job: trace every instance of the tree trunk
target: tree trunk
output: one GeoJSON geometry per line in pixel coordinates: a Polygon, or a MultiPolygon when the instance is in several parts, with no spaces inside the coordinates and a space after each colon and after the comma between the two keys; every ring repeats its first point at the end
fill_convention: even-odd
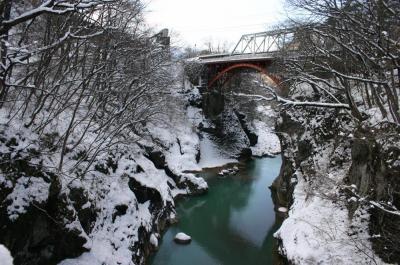
{"type": "Polygon", "coordinates": [[[353,116],[356,118],[361,121],[362,120],[362,116],[358,109],[357,105],[355,103],[352,95],[351,94],[351,89],[350,85],[348,81],[341,77],[339,77],[339,79],[341,82],[345,90],[345,94],[353,116]]]}
{"type": "MultiPolygon", "coordinates": [[[[6,83],[7,74],[9,71],[6,66],[7,62],[7,56],[8,50],[6,44],[8,40],[8,29],[7,31],[3,33],[3,37],[1,38],[0,57],[1,64],[0,79],[0,108],[2,108],[4,101],[6,101],[8,91],[8,87],[6,83]]],[[[1,5],[2,13],[0,19],[0,26],[4,20],[9,20],[10,18],[12,4],[12,0],[5,0],[1,5]]]]}
{"type": "Polygon", "coordinates": [[[374,98],[374,100],[378,106],[380,110],[383,117],[384,118],[388,117],[387,116],[387,112],[383,105],[380,97],[375,88],[372,87],[372,94],[374,98]]]}

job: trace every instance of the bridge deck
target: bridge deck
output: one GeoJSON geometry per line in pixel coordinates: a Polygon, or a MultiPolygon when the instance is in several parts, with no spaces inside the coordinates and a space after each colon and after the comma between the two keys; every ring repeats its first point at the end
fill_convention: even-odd
{"type": "Polygon", "coordinates": [[[250,62],[265,61],[272,60],[277,57],[275,56],[277,52],[268,52],[268,53],[246,54],[230,55],[232,54],[220,54],[201,56],[199,58],[199,62],[203,64],[212,64],[229,63],[250,62]]]}

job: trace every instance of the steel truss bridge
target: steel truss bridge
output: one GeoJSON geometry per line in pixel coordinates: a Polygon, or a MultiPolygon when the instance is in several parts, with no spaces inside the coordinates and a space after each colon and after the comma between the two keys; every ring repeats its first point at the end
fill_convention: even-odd
{"type": "Polygon", "coordinates": [[[206,70],[201,82],[203,86],[214,87],[218,81],[222,86],[229,78],[229,74],[236,69],[252,69],[264,74],[271,78],[278,86],[280,82],[280,77],[267,72],[272,63],[284,53],[286,55],[295,53],[297,49],[297,45],[295,33],[295,28],[289,28],[287,29],[280,29],[243,35],[231,53],[217,54],[207,55],[199,57],[199,62],[205,66],[206,70]]]}

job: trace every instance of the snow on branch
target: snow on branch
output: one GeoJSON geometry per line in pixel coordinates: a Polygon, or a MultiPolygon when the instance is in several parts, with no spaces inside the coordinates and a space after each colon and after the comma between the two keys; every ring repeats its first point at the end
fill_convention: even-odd
{"type": "Polygon", "coordinates": [[[350,186],[343,186],[344,189],[350,192],[351,196],[357,200],[358,202],[366,204],[377,208],[387,213],[395,215],[400,216],[400,210],[398,209],[393,205],[389,202],[387,203],[380,201],[382,202],[377,202],[373,200],[371,200],[358,194],[356,190],[358,188],[354,184],[350,186]]]}
{"type": "Polygon", "coordinates": [[[288,99],[282,97],[277,94],[272,88],[264,86],[270,93],[272,97],[267,97],[259,95],[252,94],[238,93],[234,93],[235,96],[254,98],[268,101],[275,100],[281,103],[283,103],[283,105],[298,106],[311,107],[334,108],[341,108],[350,109],[350,105],[343,103],[332,103],[324,102],[302,101],[295,101],[288,99]]]}
{"type": "Polygon", "coordinates": [[[31,10],[25,12],[14,18],[2,21],[1,23],[0,34],[7,32],[7,30],[19,24],[37,17],[42,14],[47,13],[53,14],[60,15],[81,10],[95,7],[100,5],[107,4],[115,2],[115,0],[93,0],[79,1],[76,3],[71,3],[64,0],[47,0],[37,7],[31,10]]]}

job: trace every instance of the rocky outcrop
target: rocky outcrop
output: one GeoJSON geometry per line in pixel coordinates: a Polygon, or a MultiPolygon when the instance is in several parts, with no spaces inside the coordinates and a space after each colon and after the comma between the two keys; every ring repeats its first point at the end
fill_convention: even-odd
{"type": "Polygon", "coordinates": [[[245,115],[236,111],[231,107],[226,104],[226,97],[222,91],[216,90],[212,90],[209,92],[203,94],[203,103],[202,105],[205,116],[210,122],[211,127],[200,124],[199,129],[203,132],[208,133],[219,146],[223,150],[228,154],[229,154],[240,159],[248,159],[252,155],[250,147],[257,143],[257,135],[249,129],[245,120],[245,115]]]}
{"type": "Polygon", "coordinates": [[[300,159],[296,159],[296,155],[293,151],[297,148],[293,146],[304,132],[304,129],[300,123],[290,117],[287,112],[283,110],[276,126],[276,130],[280,133],[280,139],[282,151],[283,151],[281,155],[282,159],[282,164],[279,175],[274,181],[270,188],[271,188],[274,202],[275,205],[289,206],[292,204],[293,200],[292,194],[296,183],[295,175],[296,163],[300,159]]]}
{"type": "Polygon", "coordinates": [[[225,110],[225,97],[221,90],[211,90],[204,93],[202,94],[202,98],[203,100],[202,104],[203,110],[205,117],[209,119],[214,122],[218,122],[220,114],[225,110]]]}
{"type": "MultiPolygon", "coordinates": [[[[38,150],[33,147],[27,150],[19,148],[19,144],[26,139],[19,134],[9,140],[1,135],[0,142],[8,148],[9,153],[3,149],[0,160],[9,162],[0,164],[0,169],[3,174],[0,184],[0,234],[0,243],[5,245],[12,253],[15,265],[41,264],[45,265],[56,264],[63,259],[75,257],[87,250],[84,246],[87,240],[78,228],[72,225],[78,218],[75,210],[71,206],[70,198],[62,191],[59,176],[47,171],[41,166],[41,162],[32,164],[30,158],[38,155],[38,150]]],[[[91,219],[81,211],[78,215],[83,220],[91,219]]],[[[85,228],[90,229],[90,220],[85,228]]]]}
{"type": "Polygon", "coordinates": [[[249,140],[250,144],[250,146],[254,146],[257,144],[258,140],[258,136],[252,131],[250,129],[247,123],[246,116],[246,115],[236,110],[234,110],[234,112],[238,119],[243,130],[246,134],[249,140]]]}
{"type": "MultiPolygon", "coordinates": [[[[349,183],[357,186],[357,193],[361,196],[377,202],[381,202],[400,209],[400,150],[399,146],[400,140],[400,128],[387,124],[381,124],[379,128],[361,127],[355,132],[356,139],[352,142],[352,149],[351,153],[352,163],[348,176],[349,183]]],[[[392,214],[376,207],[370,209],[371,218],[369,224],[370,234],[373,235],[371,239],[374,249],[386,263],[400,263],[400,250],[399,246],[400,232],[400,216],[392,214]]],[[[351,209],[353,210],[358,204],[354,204],[351,209]]]]}
{"type": "Polygon", "coordinates": [[[83,252],[87,250],[84,246],[87,240],[78,228],[67,228],[75,221],[76,215],[74,210],[69,207],[68,198],[63,194],[56,191],[50,195],[51,200],[41,203],[37,203],[33,202],[26,210],[27,211],[15,220],[10,220],[7,211],[8,203],[3,204],[0,208],[0,237],[1,243],[7,246],[14,256],[14,264],[45,264],[56,264],[63,259],[77,257],[83,252]]]}
{"type": "MultiPolygon", "coordinates": [[[[145,147],[146,152],[145,156],[153,163],[156,168],[164,170],[167,175],[174,180],[177,187],[181,189],[188,190],[191,195],[200,195],[206,193],[208,189],[205,187],[201,186],[187,178],[185,174],[183,173],[174,172],[168,165],[166,162],[165,157],[162,151],[157,148],[153,146],[154,147],[145,147]]],[[[198,152],[196,156],[197,161],[200,157],[200,152],[198,152]]]]}
{"type": "MultiPolygon", "coordinates": [[[[399,259],[400,217],[371,206],[367,201],[381,202],[390,206],[400,207],[400,198],[399,194],[400,186],[400,151],[398,147],[400,142],[400,132],[399,128],[388,123],[382,124],[378,127],[371,127],[363,123],[359,124],[354,123],[346,116],[337,111],[330,111],[310,109],[303,109],[299,112],[294,109],[286,109],[281,112],[281,116],[277,126],[279,133],[283,152],[282,157],[283,162],[280,174],[271,187],[273,191],[274,201],[281,206],[290,207],[294,202],[293,192],[300,178],[302,183],[307,183],[307,190],[303,191],[311,196],[322,196],[317,194],[329,194],[329,189],[338,189],[342,192],[330,198],[335,205],[342,205],[348,209],[349,219],[355,222],[354,226],[349,228],[348,234],[355,237],[358,232],[355,223],[369,221],[369,229],[370,241],[375,252],[384,261],[390,263],[399,263],[399,259]],[[343,172],[343,176],[339,182],[321,178],[328,172],[343,172]],[[360,214],[360,208],[368,209],[369,219],[361,219],[360,214]],[[310,125],[317,124],[317,128],[310,125]],[[318,161],[326,161],[319,164],[318,161]]],[[[291,264],[291,259],[286,261],[291,264]]]]}

